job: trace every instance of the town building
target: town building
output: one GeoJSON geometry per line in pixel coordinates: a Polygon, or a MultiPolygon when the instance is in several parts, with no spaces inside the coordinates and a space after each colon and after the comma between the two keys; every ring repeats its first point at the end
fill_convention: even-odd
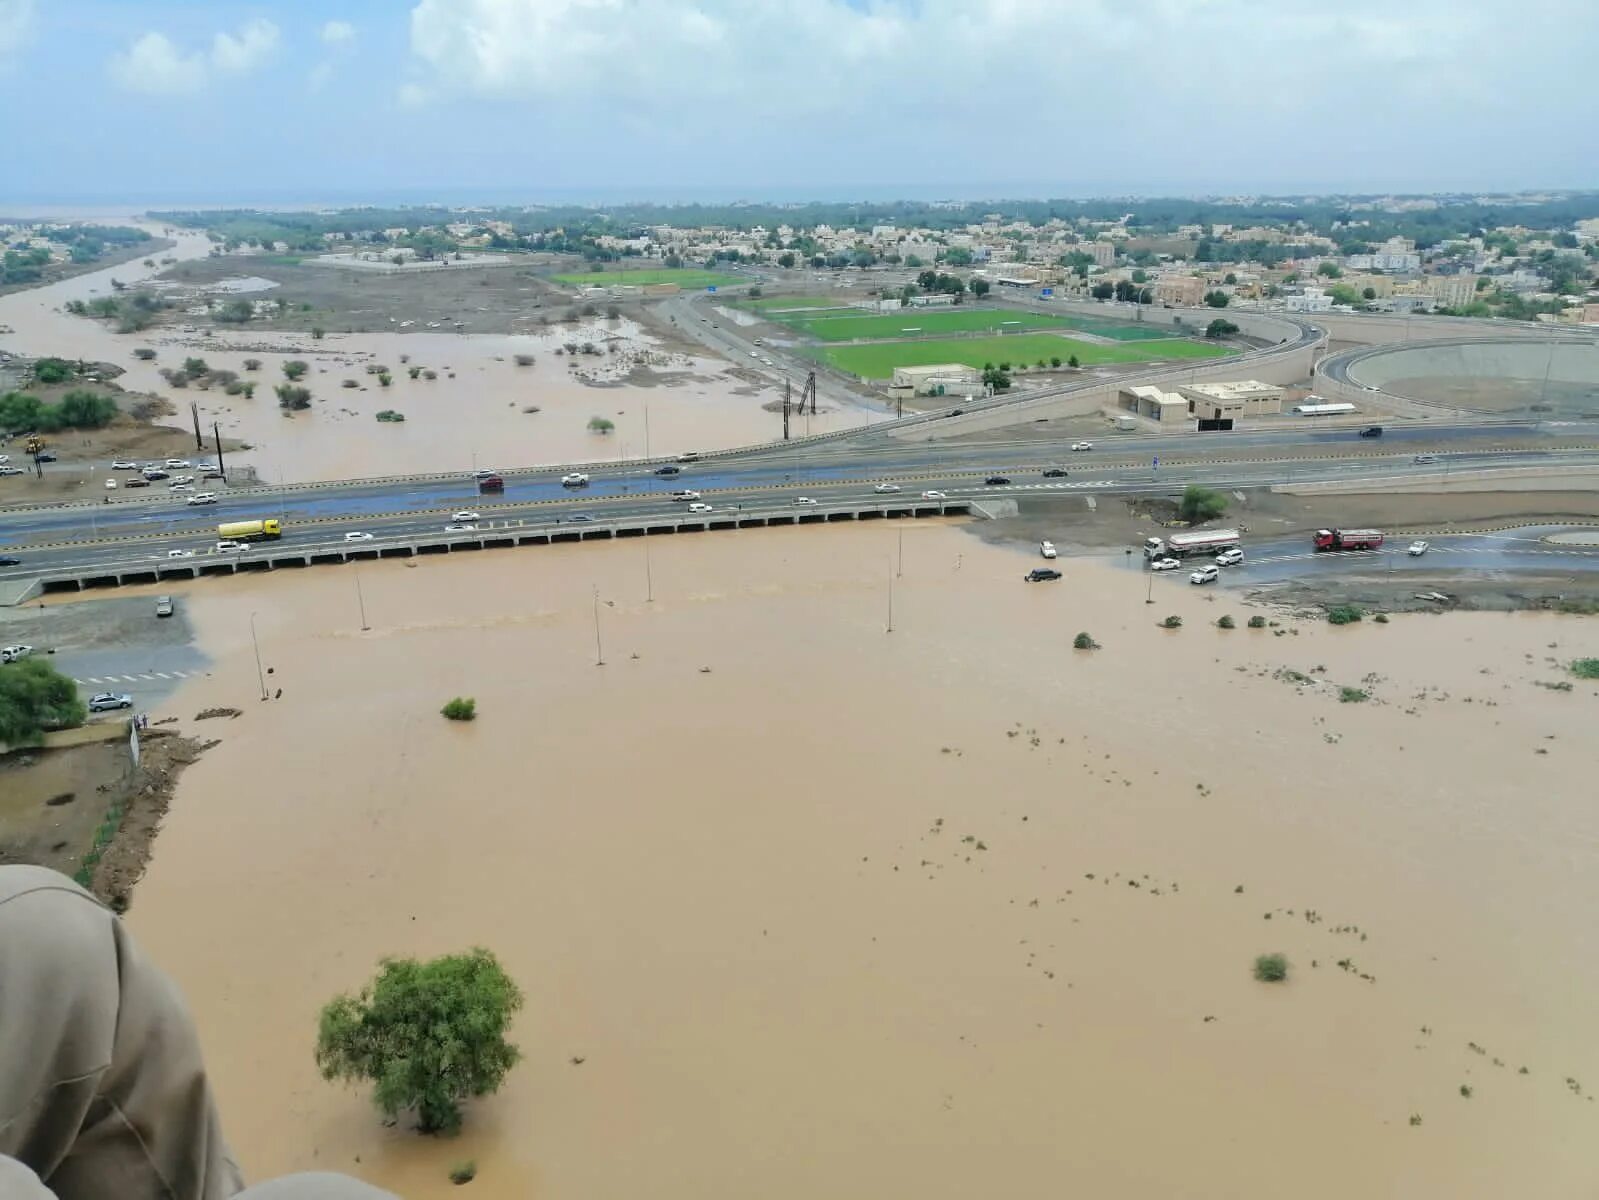
{"type": "Polygon", "coordinates": [[[1202,303],[1206,288],[1206,281],[1191,274],[1160,276],[1153,281],[1152,288],[1155,302],[1166,305],[1194,307],[1202,303]]]}
{"type": "Polygon", "coordinates": [[[1121,388],[1117,394],[1118,407],[1168,428],[1184,425],[1189,418],[1189,401],[1184,397],[1147,384],[1121,388]]]}
{"type": "Polygon", "coordinates": [[[978,369],[964,364],[937,364],[894,368],[889,390],[890,397],[961,395],[977,394],[982,388],[982,374],[978,369]]]}
{"type": "Polygon", "coordinates": [[[1222,420],[1281,413],[1284,392],[1282,387],[1251,380],[1180,385],[1177,393],[1185,399],[1191,415],[1202,421],[1222,420]]]}

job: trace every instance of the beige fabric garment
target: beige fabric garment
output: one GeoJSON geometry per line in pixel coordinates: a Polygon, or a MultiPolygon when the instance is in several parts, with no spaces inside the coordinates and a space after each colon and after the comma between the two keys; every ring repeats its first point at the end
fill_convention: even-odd
{"type": "MultiPolygon", "coordinates": [[[[243,1182],[224,1142],[194,1028],[175,987],[141,953],[120,921],[84,890],[57,872],[32,866],[0,866],[0,1200],[227,1200],[239,1193],[243,1182]]],[[[344,1177],[319,1175],[287,1178],[249,1190],[247,1200],[394,1200],[386,1194],[344,1177]]]]}

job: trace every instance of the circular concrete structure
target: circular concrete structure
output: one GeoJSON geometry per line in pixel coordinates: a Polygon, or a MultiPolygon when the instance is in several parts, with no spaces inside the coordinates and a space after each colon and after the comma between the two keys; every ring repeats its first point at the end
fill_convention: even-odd
{"type": "Polygon", "coordinates": [[[1545,339],[1465,339],[1380,347],[1350,356],[1340,365],[1347,383],[1439,406],[1490,414],[1525,414],[1599,418],[1599,337],[1552,337],[1545,339]]]}

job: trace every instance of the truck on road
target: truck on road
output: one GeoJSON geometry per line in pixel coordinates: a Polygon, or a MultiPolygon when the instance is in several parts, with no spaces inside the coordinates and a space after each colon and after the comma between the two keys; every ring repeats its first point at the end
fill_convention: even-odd
{"type": "Polygon", "coordinates": [[[1316,551],[1367,550],[1379,548],[1384,543],[1384,535],[1381,531],[1369,529],[1322,529],[1315,532],[1313,543],[1316,551]]]}
{"type": "Polygon", "coordinates": [[[1153,560],[1169,556],[1181,558],[1191,554],[1215,554],[1225,549],[1239,546],[1241,542],[1240,532],[1233,529],[1214,530],[1173,534],[1167,538],[1151,537],[1146,539],[1143,550],[1146,560],[1153,560]]]}
{"type": "Polygon", "coordinates": [[[276,518],[230,522],[219,524],[217,530],[219,539],[227,541],[247,541],[274,540],[282,537],[281,520],[276,518]]]}

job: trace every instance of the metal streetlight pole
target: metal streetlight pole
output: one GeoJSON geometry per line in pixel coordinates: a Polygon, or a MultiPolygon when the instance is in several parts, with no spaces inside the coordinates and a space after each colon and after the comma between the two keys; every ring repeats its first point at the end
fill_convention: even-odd
{"type": "Polygon", "coordinates": [[[593,588],[593,606],[596,652],[596,667],[605,665],[603,657],[599,615],[599,603],[597,584],[593,588]]]}
{"type": "Polygon", "coordinates": [[[891,569],[888,576],[887,600],[888,604],[886,633],[893,633],[893,587],[894,575],[891,569]]]}
{"type": "Polygon", "coordinates": [[[258,680],[260,688],[260,700],[265,702],[268,698],[268,694],[255,625],[256,613],[252,612],[249,619],[249,623],[258,675],[258,680]]]}
{"type": "Polygon", "coordinates": [[[355,587],[357,594],[361,620],[361,631],[369,631],[369,626],[364,608],[364,600],[359,573],[359,567],[357,563],[354,568],[355,587]]]}

